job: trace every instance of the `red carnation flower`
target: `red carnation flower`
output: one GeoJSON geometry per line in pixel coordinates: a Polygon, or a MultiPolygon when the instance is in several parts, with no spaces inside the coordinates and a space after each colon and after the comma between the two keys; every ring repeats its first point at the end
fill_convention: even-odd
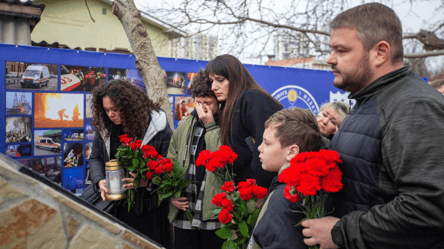
{"type": "Polygon", "coordinates": [[[170,172],[173,168],[173,164],[170,159],[170,162],[164,163],[162,166],[163,170],[166,172],[170,172]]]}
{"type": "Polygon", "coordinates": [[[327,162],[324,160],[320,158],[311,158],[306,161],[306,166],[308,173],[313,175],[315,176],[319,176],[327,174],[329,172],[329,168],[327,166],[327,162]]]}
{"type": "Polygon", "coordinates": [[[321,179],[321,187],[327,192],[337,192],[341,189],[343,185],[341,182],[342,177],[342,173],[338,166],[336,166],[331,169],[330,169],[329,173],[322,178],[321,179]]]}
{"type": "Polygon", "coordinates": [[[149,150],[151,151],[144,152],[143,157],[147,159],[158,159],[158,155],[159,156],[157,152],[158,151],[153,150],[149,150]]]}
{"type": "Polygon", "coordinates": [[[229,193],[233,192],[235,189],[235,185],[233,181],[229,181],[231,182],[225,182],[223,186],[221,187],[221,191],[222,190],[229,193]]]}
{"type": "Polygon", "coordinates": [[[337,151],[327,150],[320,150],[319,152],[325,160],[330,161],[341,163],[342,163],[342,161],[338,152],[337,151]]]}
{"type": "Polygon", "coordinates": [[[135,140],[134,142],[129,144],[131,148],[131,150],[135,151],[136,150],[140,149],[141,145],[141,140],[135,140]]]}
{"type": "Polygon", "coordinates": [[[147,145],[143,145],[142,147],[142,151],[145,153],[152,150],[155,150],[153,146],[147,145]]]}
{"type": "Polygon", "coordinates": [[[219,193],[213,196],[213,198],[211,202],[217,206],[222,206],[222,201],[226,199],[226,193],[222,192],[224,193],[219,193]]]}
{"type": "Polygon", "coordinates": [[[251,188],[245,187],[247,188],[243,188],[239,189],[239,194],[242,199],[246,201],[250,200],[252,198],[253,190],[251,188]]]}
{"type": "Polygon", "coordinates": [[[123,146],[127,146],[131,143],[133,139],[127,136],[129,135],[125,134],[120,136],[119,135],[120,141],[121,142],[123,146]]]}
{"type": "Polygon", "coordinates": [[[128,137],[128,135],[126,134],[122,135],[120,135],[119,138],[122,143],[122,140],[128,137]]]}
{"type": "Polygon", "coordinates": [[[263,187],[259,186],[258,186],[254,189],[253,194],[256,198],[261,199],[265,198],[267,194],[267,189],[263,187]]]}
{"type": "Polygon", "coordinates": [[[229,223],[232,219],[233,217],[231,213],[225,209],[222,209],[220,213],[219,212],[219,216],[218,218],[221,223],[225,224],[229,223]]]}
{"type": "Polygon", "coordinates": [[[146,174],[147,179],[151,179],[151,178],[154,174],[154,172],[150,170],[148,170],[146,174]]]}
{"type": "Polygon", "coordinates": [[[301,163],[305,161],[307,157],[308,153],[300,153],[296,155],[291,161],[291,163],[301,163]]]}
{"type": "Polygon", "coordinates": [[[287,185],[284,189],[284,196],[291,202],[300,202],[302,200],[300,194],[297,192],[295,187],[290,185],[287,185]]]}
{"type": "Polygon", "coordinates": [[[143,157],[147,159],[151,158],[152,159],[157,159],[155,158],[159,155],[158,154],[154,147],[152,146],[147,145],[143,145],[142,148],[143,154],[144,152],[143,157]]]}
{"type": "Polygon", "coordinates": [[[252,186],[251,182],[245,181],[241,181],[237,184],[239,185],[237,186],[239,190],[243,188],[248,188],[252,186]]]}
{"type": "Polygon", "coordinates": [[[246,181],[250,183],[252,185],[256,185],[256,180],[254,179],[246,179],[246,181]]]}
{"type": "Polygon", "coordinates": [[[321,189],[320,183],[319,181],[319,177],[308,174],[302,174],[300,178],[299,185],[296,190],[304,195],[315,195],[317,191],[321,189]]]}
{"type": "Polygon", "coordinates": [[[282,182],[288,184],[295,185],[295,186],[299,185],[300,174],[301,175],[302,174],[301,167],[296,166],[301,164],[303,163],[298,163],[296,164],[298,165],[294,164],[282,171],[278,178],[279,182],[282,182]]]}
{"type": "Polygon", "coordinates": [[[163,158],[163,157],[159,160],[160,164],[164,165],[162,164],[167,164],[172,162],[170,158],[163,158]]]}
{"type": "Polygon", "coordinates": [[[147,163],[147,167],[151,170],[155,170],[160,164],[160,163],[154,160],[149,161],[147,163]]]}
{"type": "Polygon", "coordinates": [[[161,166],[158,166],[154,171],[156,174],[161,175],[163,172],[163,170],[161,166]]]}
{"type": "Polygon", "coordinates": [[[233,210],[234,206],[234,205],[230,199],[224,199],[221,204],[222,204],[223,209],[228,210],[226,211],[231,212],[233,210]]]}
{"type": "Polygon", "coordinates": [[[209,159],[209,157],[211,153],[209,150],[204,150],[200,152],[198,158],[196,160],[196,166],[202,166],[206,164],[209,159]]]}
{"type": "Polygon", "coordinates": [[[220,150],[223,154],[224,152],[224,158],[225,164],[231,164],[236,160],[238,156],[230,147],[226,145],[223,145],[219,147],[219,152],[220,150]]]}

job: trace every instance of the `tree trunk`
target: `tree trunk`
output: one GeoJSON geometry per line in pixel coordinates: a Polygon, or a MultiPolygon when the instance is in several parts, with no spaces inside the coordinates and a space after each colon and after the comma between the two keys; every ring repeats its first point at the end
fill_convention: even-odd
{"type": "Polygon", "coordinates": [[[121,22],[129,40],[131,46],[134,52],[136,60],[135,62],[136,66],[143,78],[148,95],[153,101],[159,103],[167,115],[168,121],[172,129],[174,130],[174,125],[172,117],[171,106],[168,98],[166,84],[167,77],[165,71],[161,68],[156,56],[149,36],[141,20],[141,12],[137,9],[133,0],[114,0],[112,10],[114,15],[116,15],[121,22]]]}

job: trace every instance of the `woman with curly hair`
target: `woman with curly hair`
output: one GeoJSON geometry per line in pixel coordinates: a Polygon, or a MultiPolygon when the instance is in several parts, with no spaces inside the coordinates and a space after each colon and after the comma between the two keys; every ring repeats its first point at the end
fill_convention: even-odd
{"type": "MultiPolygon", "coordinates": [[[[102,199],[105,200],[109,194],[105,179],[105,163],[114,158],[118,148],[121,144],[119,136],[125,134],[133,138],[141,140],[143,145],[147,144],[153,146],[160,155],[166,156],[172,133],[165,114],[160,108],[159,104],[155,103],[141,90],[126,80],[117,79],[110,81],[92,90],[93,97],[92,101],[93,125],[96,130],[89,162],[92,182],[95,189],[101,191],[102,199]]],[[[111,212],[114,216],[152,239],[165,246],[169,246],[170,241],[168,216],[168,203],[163,202],[157,207],[157,195],[151,191],[157,189],[147,180],[140,179],[140,184],[135,196],[135,202],[133,208],[129,211],[123,202],[115,203],[115,208],[111,212]]],[[[125,190],[134,188],[133,184],[134,178],[123,178],[125,190]]]]}

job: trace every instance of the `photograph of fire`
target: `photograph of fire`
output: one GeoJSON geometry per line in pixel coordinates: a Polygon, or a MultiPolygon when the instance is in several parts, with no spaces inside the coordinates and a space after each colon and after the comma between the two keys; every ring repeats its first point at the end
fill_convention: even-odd
{"type": "Polygon", "coordinates": [[[35,93],[34,100],[35,115],[34,116],[34,124],[35,128],[43,128],[66,127],[84,127],[84,94],[72,94],[50,93],[35,93]]]}

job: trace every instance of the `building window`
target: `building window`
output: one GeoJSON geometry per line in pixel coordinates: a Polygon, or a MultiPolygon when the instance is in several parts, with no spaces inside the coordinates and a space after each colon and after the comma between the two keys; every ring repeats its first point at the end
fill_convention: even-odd
{"type": "Polygon", "coordinates": [[[106,8],[103,8],[102,10],[102,14],[106,15],[106,8]]]}

